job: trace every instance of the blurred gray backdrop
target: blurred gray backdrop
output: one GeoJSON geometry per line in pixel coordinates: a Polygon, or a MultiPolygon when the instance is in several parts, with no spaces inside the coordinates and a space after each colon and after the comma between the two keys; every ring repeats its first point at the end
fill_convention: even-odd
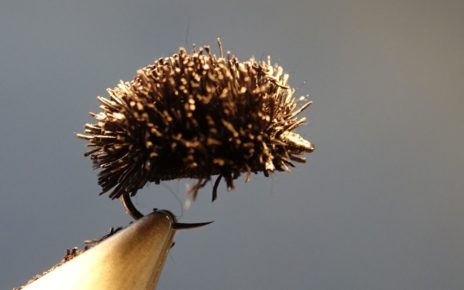
{"type": "Polygon", "coordinates": [[[201,192],[199,200],[187,211],[180,211],[188,179],[150,186],[138,195],[136,202],[145,212],[155,207],[172,210],[185,222],[215,220],[214,224],[201,229],[178,233],[158,289],[464,289],[464,1],[363,1],[359,0],[309,1],[121,0],[2,0],[0,6],[0,289],[7,289],[17,286],[61,259],[66,249],[106,233],[111,226],[125,226],[130,221],[118,203],[98,194],[99,188],[89,160],[82,156],[86,145],[74,136],[89,119],[88,111],[98,111],[96,95],[105,95],[105,89],[134,76],[136,70],[157,58],[175,53],[179,46],[212,44],[219,35],[225,47],[242,58],[271,56],[291,73],[291,83],[300,95],[309,94],[314,104],[305,114],[311,122],[299,131],[316,144],[316,151],[309,155],[309,163],[294,169],[291,174],[277,173],[271,178],[256,176],[249,185],[238,180],[235,192],[228,192],[221,186],[219,200],[210,204],[210,186],[201,192]]]}

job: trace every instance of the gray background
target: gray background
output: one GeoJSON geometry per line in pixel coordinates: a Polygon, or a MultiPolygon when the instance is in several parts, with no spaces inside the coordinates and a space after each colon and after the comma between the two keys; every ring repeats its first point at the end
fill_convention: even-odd
{"type": "MultiPolygon", "coordinates": [[[[257,175],[249,185],[238,180],[236,191],[227,193],[222,186],[218,202],[209,203],[211,186],[200,192],[200,199],[179,219],[186,222],[215,220],[214,224],[202,229],[178,233],[158,289],[464,289],[464,53],[464,5],[462,1],[263,1],[45,0],[2,0],[0,7],[0,289],[9,289],[46,269],[62,257],[66,249],[106,233],[111,226],[126,225],[129,221],[118,202],[97,196],[99,189],[89,160],[82,156],[86,145],[74,136],[89,119],[88,111],[98,111],[96,98],[119,81],[131,79],[137,69],[159,57],[173,54],[179,46],[214,44],[219,35],[225,46],[243,59],[270,55],[291,73],[291,83],[300,95],[310,94],[315,106],[305,113],[311,123],[299,131],[317,145],[317,150],[309,156],[310,162],[293,170],[292,174],[278,173],[269,179],[257,175]]],[[[149,187],[139,194],[136,203],[145,211],[158,207],[169,209],[180,215],[186,180],[149,187]]]]}

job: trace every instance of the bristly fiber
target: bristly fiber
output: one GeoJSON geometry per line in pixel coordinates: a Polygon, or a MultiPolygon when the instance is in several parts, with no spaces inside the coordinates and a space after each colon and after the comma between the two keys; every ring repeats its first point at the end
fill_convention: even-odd
{"type": "Polygon", "coordinates": [[[103,193],[111,191],[109,196],[114,199],[126,194],[133,195],[147,183],[180,178],[193,178],[198,180],[191,190],[194,199],[198,191],[215,175],[219,175],[213,187],[213,201],[216,197],[218,185],[223,177],[229,189],[233,189],[233,181],[243,173],[248,174],[262,172],[267,176],[274,171],[285,171],[296,162],[304,162],[303,152],[313,152],[313,145],[292,131],[305,123],[306,118],[298,118],[299,114],[309,106],[310,101],[300,105],[293,95],[295,91],[287,85],[288,76],[280,66],[271,64],[270,60],[259,62],[253,59],[242,62],[229,53],[224,56],[215,56],[207,45],[189,53],[183,48],[170,57],[159,59],[152,64],[139,70],[131,82],[121,82],[117,87],[107,90],[109,98],[98,97],[102,112],[90,114],[96,120],[96,124],[86,124],[84,134],[77,134],[81,138],[87,140],[90,149],[85,155],[90,157],[95,168],[100,168],[98,181],[103,193]]]}

